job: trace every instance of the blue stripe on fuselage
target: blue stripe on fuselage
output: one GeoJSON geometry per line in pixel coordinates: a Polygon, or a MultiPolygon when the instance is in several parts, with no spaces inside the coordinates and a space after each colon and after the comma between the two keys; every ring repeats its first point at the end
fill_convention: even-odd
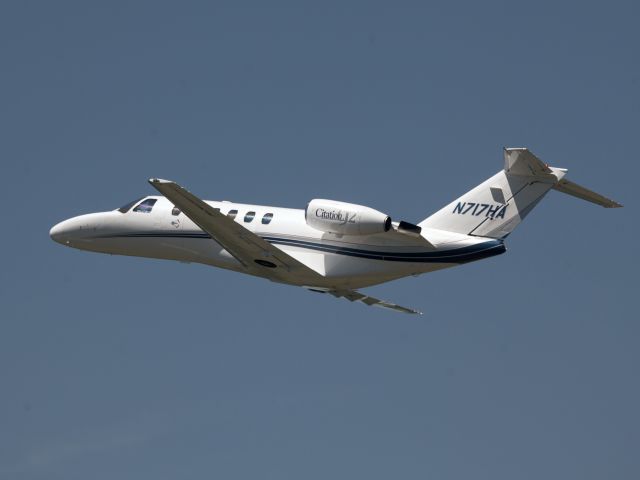
{"type": "MultiPolygon", "coordinates": [[[[419,252],[396,252],[380,251],[338,246],[334,245],[280,237],[265,236],[261,238],[272,244],[292,246],[318,251],[361,258],[388,261],[426,263],[465,263],[501,254],[507,250],[500,240],[491,240],[474,245],[451,250],[419,252]]],[[[210,235],[205,232],[152,232],[142,233],[126,233],[114,235],[106,235],[98,238],[178,238],[211,239],[210,235]]]]}

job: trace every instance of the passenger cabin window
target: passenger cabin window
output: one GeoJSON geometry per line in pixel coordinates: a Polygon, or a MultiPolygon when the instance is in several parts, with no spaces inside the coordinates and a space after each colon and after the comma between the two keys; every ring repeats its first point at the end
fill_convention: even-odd
{"type": "Polygon", "coordinates": [[[177,207],[173,207],[172,212],[171,212],[173,216],[178,216],[181,212],[181,210],[177,207]]]}
{"type": "Polygon", "coordinates": [[[273,213],[266,213],[263,217],[261,223],[267,225],[265,224],[269,224],[273,218],[273,213]]]}
{"type": "Polygon", "coordinates": [[[153,207],[157,201],[157,199],[152,199],[150,198],[145,200],[135,207],[133,210],[135,212],[149,213],[151,212],[153,207]]]}
{"type": "Polygon", "coordinates": [[[135,200],[128,203],[117,209],[119,212],[124,213],[128,212],[128,211],[144,197],[140,197],[135,200]]]}
{"type": "Polygon", "coordinates": [[[244,218],[244,222],[250,223],[254,218],[255,217],[255,213],[254,211],[250,211],[249,213],[248,211],[244,218]]]}
{"type": "Polygon", "coordinates": [[[233,209],[235,210],[230,210],[227,215],[229,217],[232,219],[235,219],[236,215],[237,217],[238,210],[237,210],[233,209]]]}

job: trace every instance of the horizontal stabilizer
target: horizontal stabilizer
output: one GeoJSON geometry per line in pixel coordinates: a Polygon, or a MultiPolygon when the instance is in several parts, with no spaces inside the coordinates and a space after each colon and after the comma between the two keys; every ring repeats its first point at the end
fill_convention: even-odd
{"type": "Polygon", "coordinates": [[[552,187],[552,188],[563,193],[588,201],[602,206],[606,208],[617,208],[622,207],[622,205],[614,201],[566,179],[562,179],[552,187]]]}

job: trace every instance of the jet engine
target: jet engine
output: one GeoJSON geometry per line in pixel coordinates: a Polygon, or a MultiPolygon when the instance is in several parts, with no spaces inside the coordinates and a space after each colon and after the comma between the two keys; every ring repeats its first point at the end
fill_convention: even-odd
{"type": "Polygon", "coordinates": [[[391,218],[386,214],[365,206],[323,199],[313,199],[308,205],[305,214],[307,224],[315,229],[335,234],[356,235],[367,235],[386,232],[390,230],[392,226],[391,218]]]}

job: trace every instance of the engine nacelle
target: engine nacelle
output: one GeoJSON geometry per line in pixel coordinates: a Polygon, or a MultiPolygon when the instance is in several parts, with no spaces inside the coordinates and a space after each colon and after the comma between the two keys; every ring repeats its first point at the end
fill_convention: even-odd
{"type": "Polygon", "coordinates": [[[386,214],[365,206],[336,201],[320,199],[314,199],[309,203],[305,212],[306,221],[309,226],[325,232],[349,235],[367,235],[386,232],[390,230],[392,223],[391,218],[386,214]]]}

